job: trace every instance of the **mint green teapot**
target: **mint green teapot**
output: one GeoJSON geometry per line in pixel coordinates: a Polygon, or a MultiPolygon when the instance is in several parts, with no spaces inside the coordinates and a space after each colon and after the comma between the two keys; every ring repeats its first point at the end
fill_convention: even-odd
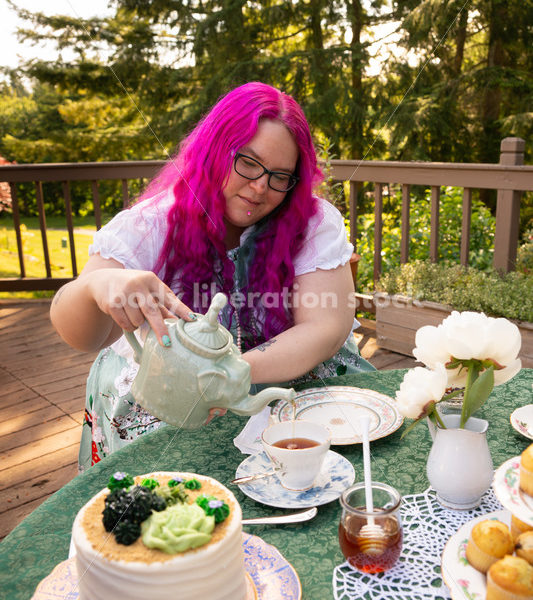
{"type": "Polygon", "coordinates": [[[240,351],[234,343],[231,333],[218,322],[218,315],[228,301],[224,294],[216,293],[206,315],[196,314],[197,320],[189,322],[177,318],[165,320],[171,341],[171,347],[162,347],[151,329],[142,347],[133,333],[124,331],[126,338],[134,350],[134,359],[141,365],[130,390],[136,401],[152,415],[170,424],[187,429],[196,429],[208,422],[216,409],[228,409],[239,415],[255,415],[277,398],[291,402],[295,395],[295,390],[271,387],[263,390],[254,396],[249,395],[251,382],[250,365],[242,359],[240,351]]]}

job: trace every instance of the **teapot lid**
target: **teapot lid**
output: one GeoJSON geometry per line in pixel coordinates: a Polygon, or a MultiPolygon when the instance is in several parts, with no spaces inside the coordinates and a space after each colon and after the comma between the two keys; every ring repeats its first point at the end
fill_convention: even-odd
{"type": "Polygon", "coordinates": [[[186,339],[182,338],[181,342],[196,352],[200,350],[226,350],[234,342],[230,332],[218,322],[218,315],[227,303],[227,297],[222,293],[217,293],[213,298],[206,315],[197,315],[197,320],[189,322],[184,322],[182,329],[186,339]]]}

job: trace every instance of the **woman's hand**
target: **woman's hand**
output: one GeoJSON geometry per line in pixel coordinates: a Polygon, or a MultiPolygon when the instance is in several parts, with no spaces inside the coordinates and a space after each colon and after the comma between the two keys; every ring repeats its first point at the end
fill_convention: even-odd
{"type": "Polygon", "coordinates": [[[60,289],[54,298],[51,309],[51,319],[57,331],[65,341],[75,348],[86,351],[92,351],[106,347],[122,335],[122,330],[133,331],[146,320],[155,332],[160,344],[169,345],[168,329],[164,322],[165,318],[180,317],[186,320],[194,320],[194,315],[189,307],[182,303],[166,285],[153,272],[127,269],[115,259],[105,259],[98,255],[92,255],[78,278],[60,289]]]}
{"type": "Polygon", "coordinates": [[[100,311],[110,316],[121,329],[134,332],[146,319],[154,331],[159,341],[164,345],[169,345],[168,331],[163,319],[180,317],[190,321],[194,316],[192,311],[176,297],[172,291],[153,272],[125,269],[98,269],[89,273],[87,282],[90,292],[100,311]]]}

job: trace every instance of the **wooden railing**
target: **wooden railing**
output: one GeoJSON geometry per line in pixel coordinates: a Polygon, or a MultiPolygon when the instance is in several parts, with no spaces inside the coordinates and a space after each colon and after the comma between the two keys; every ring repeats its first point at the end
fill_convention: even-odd
{"type": "Polygon", "coordinates": [[[127,162],[29,164],[0,166],[0,181],[9,182],[11,193],[13,221],[16,236],[20,273],[20,278],[0,278],[0,291],[55,290],[78,275],[71,204],[70,182],[90,181],[96,229],[100,229],[102,224],[101,205],[98,185],[99,181],[120,180],[122,185],[122,202],[124,208],[130,204],[128,181],[136,179],[151,179],[165,163],[165,161],[129,161],[127,162]],[[46,229],[46,219],[42,186],[43,182],[62,182],[73,278],[52,278],[51,266],[46,229]],[[42,243],[46,278],[27,278],[25,269],[19,206],[17,191],[17,183],[34,182],[42,243]]]}
{"type": "MultiPolygon", "coordinates": [[[[375,217],[373,271],[374,279],[378,279],[381,272],[383,186],[387,184],[402,185],[401,263],[409,261],[409,236],[410,185],[419,185],[431,188],[430,260],[438,261],[439,219],[439,201],[442,186],[463,187],[462,227],[460,261],[468,266],[472,189],[497,189],[497,206],[493,264],[495,268],[506,272],[514,269],[519,239],[519,215],[522,192],[533,190],[533,166],[523,166],[525,142],[518,138],[506,138],[501,143],[500,164],[474,164],[331,160],[332,177],[336,180],[350,182],[350,218],[352,243],[356,246],[357,234],[357,202],[359,186],[369,182],[374,184],[375,217]]],[[[0,278],[0,291],[43,290],[55,290],[72,278],[52,278],[48,248],[42,182],[62,182],[71,255],[72,274],[75,278],[78,273],[76,261],[70,190],[70,181],[89,181],[91,186],[96,229],[101,227],[101,212],[98,182],[104,180],[121,180],[123,207],[129,204],[128,180],[149,179],[164,165],[163,161],[121,162],[68,164],[10,165],[0,167],[0,181],[8,181],[12,196],[13,222],[16,234],[20,271],[20,278],[0,278]],[[46,274],[45,278],[27,278],[25,270],[16,183],[34,182],[35,186],[46,274]]],[[[362,297],[361,307],[369,309],[368,298],[362,297]]]]}
{"type": "MultiPolygon", "coordinates": [[[[469,257],[472,191],[476,189],[497,190],[496,224],[494,242],[493,267],[502,272],[514,271],[519,241],[520,204],[523,191],[533,191],[533,166],[524,166],[525,141],[519,138],[505,138],[501,143],[499,164],[441,163],[378,161],[357,161],[331,160],[332,175],[335,180],[350,182],[349,204],[350,208],[350,235],[352,243],[357,251],[357,209],[359,187],[365,182],[374,182],[374,214],[375,220],[374,235],[373,280],[378,281],[382,270],[382,239],[383,185],[394,183],[402,186],[400,258],[401,263],[409,262],[410,216],[410,186],[419,185],[431,188],[431,214],[429,259],[438,262],[439,214],[441,186],[463,187],[462,220],[460,263],[465,266],[469,266],[469,257]]],[[[358,293],[358,309],[375,312],[373,297],[358,293]]]]}

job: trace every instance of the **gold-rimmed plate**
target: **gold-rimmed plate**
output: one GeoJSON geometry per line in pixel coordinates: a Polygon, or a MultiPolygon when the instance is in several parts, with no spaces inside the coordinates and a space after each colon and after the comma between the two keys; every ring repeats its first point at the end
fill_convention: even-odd
{"type": "Polygon", "coordinates": [[[518,519],[533,527],[533,498],[520,489],[520,456],[516,456],[504,462],[495,472],[493,483],[493,489],[495,494],[502,505],[518,519]]]}
{"type": "Polygon", "coordinates": [[[400,413],[393,398],[372,390],[346,386],[330,386],[303,390],[297,393],[293,404],[286,401],[280,401],[271,409],[271,420],[275,422],[292,420],[293,418],[320,423],[329,429],[332,437],[332,445],[347,445],[363,442],[358,424],[360,419],[364,415],[368,415],[370,419],[369,436],[370,441],[385,437],[397,430],[403,424],[403,417],[400,413]]]}
{"type": "Polygon", "coordinates": [[[460,527],[455,534],[450,537],[442,553],[441,566],[441,571],[444,582],[449,589],[453,600],[468,600],[484,598],[486,593],[486,576],[471,566],[466,558],[466,546],[472,529],[477,522],[492,519],[502,521],[505,525],[510,525],[510,513],[504,509],[482,515],[471,520],[460,527]]]}
{"type": "Polygon", "coordinates": [[[515,409],[510,417],[510,422],[513,428],[519,433],[528,439],[533,440],[533,404],[529,404],[515,409]]]}

